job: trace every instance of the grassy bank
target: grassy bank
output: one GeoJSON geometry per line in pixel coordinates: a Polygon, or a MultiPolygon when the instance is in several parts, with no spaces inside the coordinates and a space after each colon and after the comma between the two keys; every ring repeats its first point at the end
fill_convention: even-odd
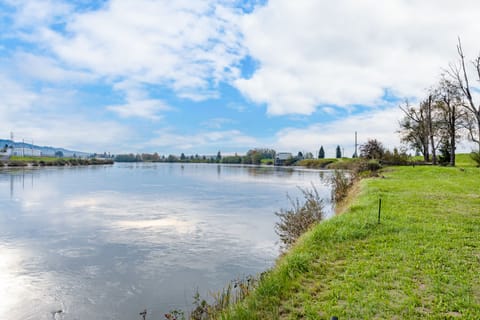
{"type": "Polygon", "coordinates": [[[224,319],[329,319],[334,315],[342,319],[410,319],[421,318],[444,319],[461,317],[467,319],[480,319],[480,169],[472,167],[466,156],[459,161],[464,168],[420,166],[385,169],[383,178],[361,180],[359,195],[344,214],[322,223],[306,234],[289,253],[278,261],[277,265],[261,282],[257,290],[242,303],[237,305],[225,315],[224,319]],[[378,200],[381,196],[383,202],[381,224],[377,224],[378,200]]]}
{"type": "Polygon", "coordinates": [[[113,160],[88,159],[70,158],[43,157],[30,157],[12,156],[8,161],[0,162],[0,166],[10,167],[43,166],[69,166],[88,165],[92,165],[113,164],[113,160]]]}

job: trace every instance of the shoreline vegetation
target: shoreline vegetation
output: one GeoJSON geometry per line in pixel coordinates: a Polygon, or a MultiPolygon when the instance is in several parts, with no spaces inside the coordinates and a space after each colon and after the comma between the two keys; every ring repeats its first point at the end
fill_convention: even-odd
{"type": "Polygon", "coordinates": [[[0,161],[0,168],[34,167],[57,166],[74,166],[97,165],[109,165],[115,162],[111,159],[100,159],[92,158],[88,159],[72,158],[43,157],[29,157],[13,156],[8,160],[0,161]]]}
{"type": "Polygon", "coordinates": [[[480,319],[480,244],[478,237],[480,230],[480,169],[469,154],[457,155],[457,167],[443,166],[387,166],[356,181],[339,205],[338,215],[314,226],[300,237],[289,249],[278,258],[274,267],[256,277],[233,283],[212,297],[214,302],[210,305],[196,295],[192,313],[186,317],[182,311],[174,311],[165,315],[166,319],[329,319],[333,317],[340,319],[412,319],[416,318],[449,319],[459,318],[480,319]],[[383,205],[379,208],[380,198],[383,205]]]}

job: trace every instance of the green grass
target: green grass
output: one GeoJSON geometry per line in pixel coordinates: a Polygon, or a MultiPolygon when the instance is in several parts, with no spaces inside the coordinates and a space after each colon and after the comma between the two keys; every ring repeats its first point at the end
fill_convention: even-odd
{"type": "Polygon", "coordinates": [[[100,159],[87,159],[73,158],[69,157],[67,158],[45,157],[32,157],[12,156],[7,162],[0,163],[0,167],[4,164],[9,167],[23,167],[31,165],[32,166],[67,166],[90,165],[113,164],[113,160],[109,159],[108,160],[100,159]]]}
{"type": "Polygon", "coordinates": [[[475,167],[476,165],[475,161],[471,158],[470,154],[457,154],[456,157],[456,166],[459,167],[475,167]]]}
{"type": "Polygon", "coordinates": [[[350,158],[339,158],[341,159],[333,158],[327,158],[325,159],[307,159],[301,160],[296,163],[297,166],[303,166],[308,168],[323,169],[349,169],[359,161],[361,160],[357,158],[354,159],[350,158]]]}
{"type": "Polygon", "coordinates": [[[360,182],[360,193],[345,214],[336,217],[320,224],[304,235],[293,249],[278,261],[276,267],[265,276],[255,291],[242,303],[235,305],[221,319],[330,319],[334,314],[341,319],[452,319],[460,317],[466,319],[480,319],[480,169],[473,167],[466,157],[460,156],[458,162],[466,169],[425,166],[388,168],[382,172],[385,178],[367,179],[360,182]],[[383,202],[381,224],[377,224],[378,200],[381,196],[383,202]]]}
{"type": "Polygon", "coordinates": [[[297,162],[296,165],[305,167],[310,168],[322,169],[327,167],[330,164],[338,161],[338,159],[334,159],[333,158],[329,159],[304,159],[297,162]]]}
{"type": "Polygon", "coordinates": [[[42,161],[47,163],[48,162],[55,162],[59,160],[60,159],[67,160],[74,159],[72,158],[68,158],[48,157],[33,157],[25,156],[27,157],[19,156],[10,156],[10,161],[32,162],[34,161],[38,162],[42,161]]]}

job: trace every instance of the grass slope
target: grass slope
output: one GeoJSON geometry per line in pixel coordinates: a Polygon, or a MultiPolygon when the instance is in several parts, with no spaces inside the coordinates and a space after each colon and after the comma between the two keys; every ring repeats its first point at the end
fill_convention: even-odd
{"type": "Polygon", "coordinates": [[[385,170],[383,178],[362,180],[360,194],[344,214],[322,223],[303,236],[296,246],[280,260],[274,270],[268,273],[254,293],[223,316],[222,319],[330,319],[334,314],[341,319],[413,319],[417,318],[444,319],[461,317],[467,319],[480,319],[480,169],[472,167],[467,158],[461,158],[462,165],[470,165],[464,169],[444,167],[399,167],[385,170]],[[377,224],[378,202],[380,196],[383,201],[381,224],[377,224]]]}

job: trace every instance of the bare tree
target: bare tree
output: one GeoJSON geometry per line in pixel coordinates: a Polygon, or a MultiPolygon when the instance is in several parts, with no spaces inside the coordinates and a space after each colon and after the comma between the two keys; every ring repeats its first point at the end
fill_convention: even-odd
{"type": "MultiPolygon", "coordinates": [[[[459,56],[459,60],[457,64],[450,64],[450,69],[448,73],[453,79],[454,83],[462,92],[466,100],[464,107],[471,115],[470,121],[467,124],[467,128],[470,140],[478,144],[478,148],[480,153],[480,104],[476,104],[472,95],[472,89],[469,79],[465,59],[466,59],[463,51],[460,38],[458,38],[457,51],[459,56]]],[[[472,63],[475,69],[477,81],[480,81],[480,54],[472,63]]]]}
{"type": "Polygon", "coordinates": [[[400,109],[404,112],[405,116],[399,123],[402,142],[408,144],[412,148],[421,152],[424,158],[424,161],[428,162],[430,161],[429,144],[430,146],[429,137],[429,131],[426,119],[425,109],[420,107],[416,108],[411,105],[406,101],[404,106],[400,106],[400,109]]]}
{"type": "Polygon", "coordinates": [[[450,156],[449,163],[451,166],[455,166],[455,156],[456,144],[460,136],[460,131],[467,126],[468,122],[467,114],[464,108],[463,94],[457,86],[448,79],[443,76],[442,77],[435,91],[435,107],[438,111],[441,128],[441,139],[443,144],[448,147],[448,151],[450,156]]]}

